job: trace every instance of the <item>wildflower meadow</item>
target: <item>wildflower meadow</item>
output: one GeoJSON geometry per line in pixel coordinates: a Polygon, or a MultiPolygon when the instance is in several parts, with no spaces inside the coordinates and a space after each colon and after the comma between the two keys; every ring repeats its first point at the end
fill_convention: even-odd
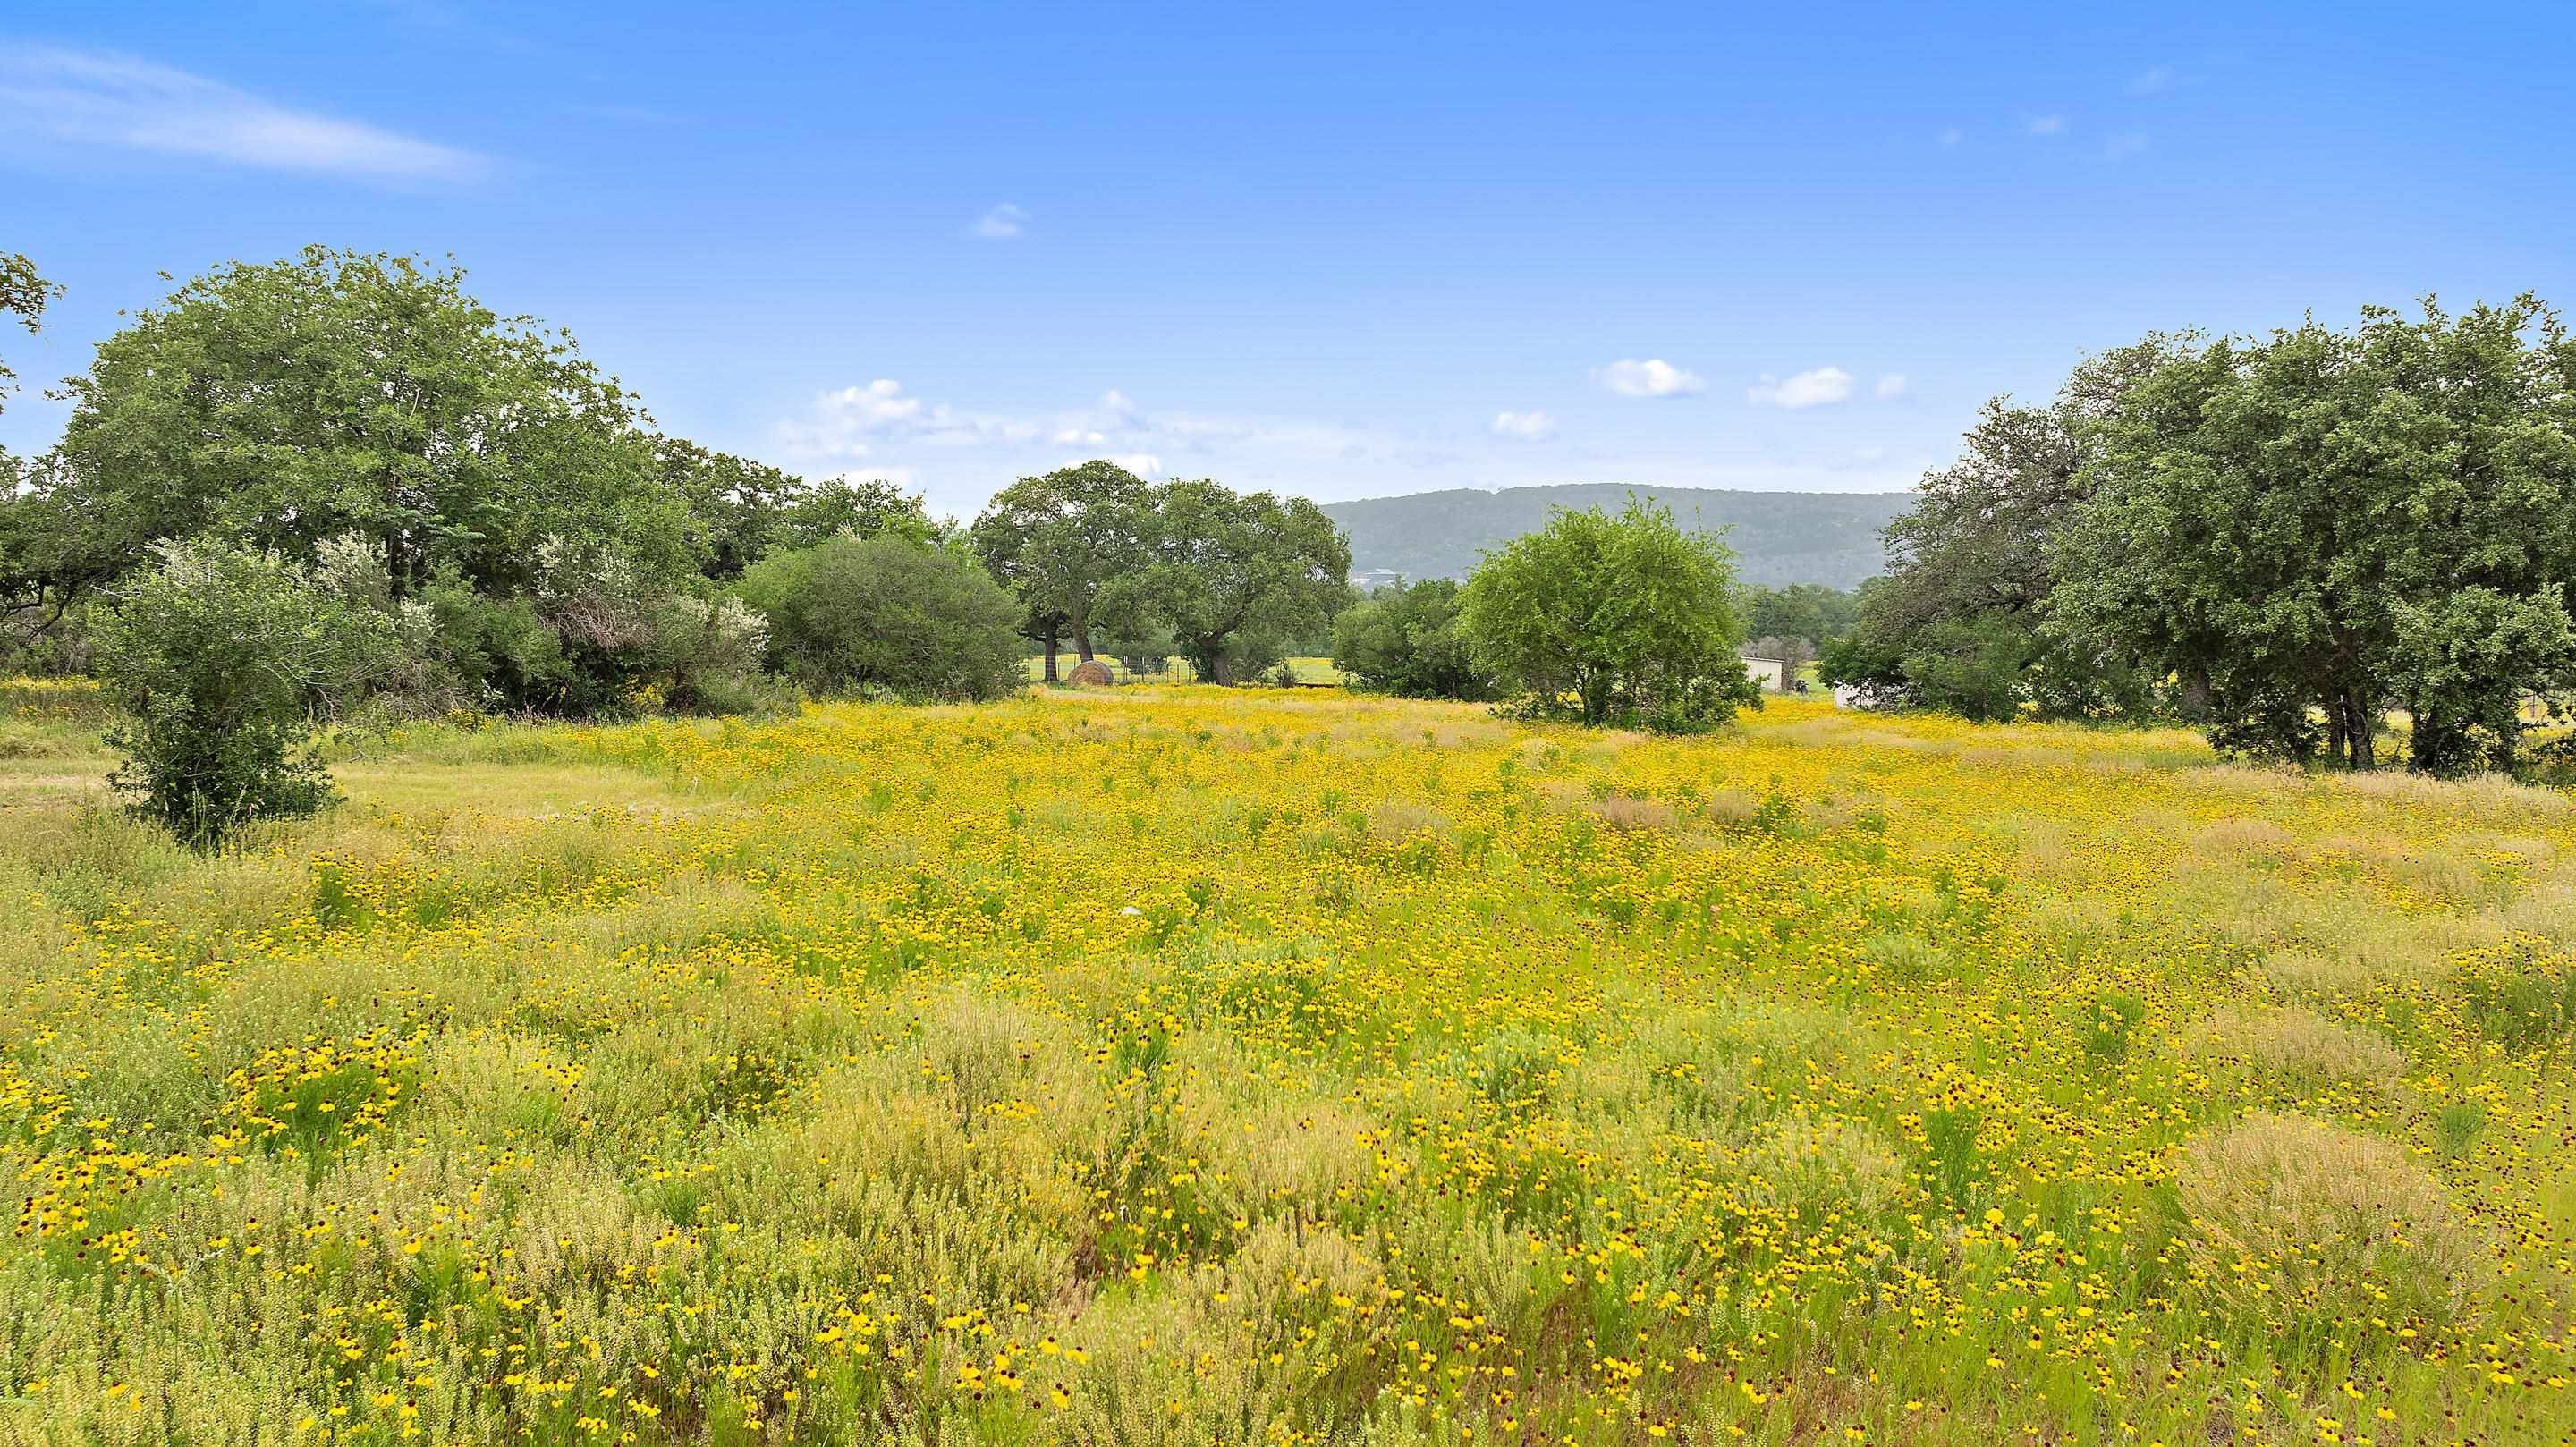
{"type": "Polygon", "coordinates": [[[2195,734],[1860,714],[1784,699],[1711,736],[1674,739],[1499,720],[1484,708],[1292,690],[1136,687],[962,706],[808,705],[789,717],[596,725],[414,724],[332,743],[340,807],[199,856],[111,808],[81,685],[17,685],[0,739],[6,982],[0,993],[0,1157],[19,1205],[0,1259],[0,1440],[99,1443],[1261,1443],[2508,1444],[2576,1441],[2576,803],[2539,787],[2227,766],[2195,734]]]}

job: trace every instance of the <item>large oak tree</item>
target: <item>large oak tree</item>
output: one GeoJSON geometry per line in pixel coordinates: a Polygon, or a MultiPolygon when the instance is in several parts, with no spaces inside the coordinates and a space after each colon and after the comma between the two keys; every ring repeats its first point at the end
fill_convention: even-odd
{"type": "Polygon", "coordinates": [[[1047,680],[1055,680],[1058,644],[1069,636],[1083,661],[1094,658],[1093,630],[1101,591],[1115,580],[1135,575],[1147,566],[1154,498],[1144,480],[1111,462],[1095,460],[1015,482],[997,493],[971,526],[970,535],[979,560],[1021,600],[1026,610],[1020,631],[1045,647],[1047,680]]]}
{"type": "Polygon", "coordinates": [[[2512,763],[2524,699],[2576,689],[2576,625],[2566,595],[2576,578],[2576,348],[2552,311],[2528,296],[2450,316],[2428,299],[2418,319],[2376,307],[2350,332],[2312,322],[2260,339],[2229,340],[2164,362],[2128,392],[2085,471],[2086,500],[2058,542],[2053,612],[2066,634],[2127,652],[2154,669],[2205,670],[2221,742],[2298,758],[2317,751],[2361,767],[2376,762],[2374,736],[2391,704],[2408,711],[2410,763],[2435,772],[2512,763]]]}
{"type": "Polygon", "coordinates": [[[1259,492],[1239,494],[1212,480],[1178,480],[1152,489],[1148,564],[1105,587],[1096,603],[1101,614],[1118,616],[1127,632],[1149,625],[1167,629],[1202,680],[1236,683],[1277,659],[1287,639],[1320,635],[1348,600],[1349,545],[1333,521],[1308,499],[1259,492]]]}
{"type": "Polygon", "coordinates": [[[666,483],[632,396],[579,354],[570,337],[499,315],[464,292],[462,272],[405,258],[314,249],[275,264],[229,264],[184,285],[101,345],[89,371],[66,384],[76,404],[46,488],[60,506],[93,520],[90,567],[120,572],[157,539],[209,534],[308,561],[322,541],[355,533],[382,548],[396,590],[409,595],[446,569],[496,593],[525,587],[542,537],[604,539],[658,571],[694,572],[705,534],[685,495],[666,483]]]}

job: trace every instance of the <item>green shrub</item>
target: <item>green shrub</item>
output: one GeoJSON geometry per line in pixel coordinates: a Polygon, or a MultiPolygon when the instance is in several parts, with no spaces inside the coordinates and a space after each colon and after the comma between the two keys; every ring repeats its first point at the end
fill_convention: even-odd
{"type": "Polygon", "coordinates": [[[558,706],[573,712],[623,711],[655,698],[691,707],[708,681],[739,678],[757,670],[770,640],[768,623],[734,596],[701,597],[691,589],[696,579],[674,576],[615,546],[549,537],[541,546],[533,609],[557,637],[569,666],[558,706]]]}
{"type": "Polygon", "coordinates": [[[1457,627],[1458,584],[1448,579],[1427,579],[1405,587],[1387,589],[1343,612],[1332,625],[1332,662],[1361,687],[1408,697],[1486,700],[1497,696],[1497,682],[1492,673],[1478,664],[1457,627]]]}
{"type": "Polygon", "coordinates": [[[208,539],[161,545],[156,562],[127,581],[97,630],[98,667],[105,690],[124,716],[107,737],[128,759],[109,780],[141,817],[163,825],[194,848],[212,849],[255,818],[310,815],[334,797],[329,778],[309,748],[312,720],[353,698],[393,655],[394,642],[382,617],[352,608],[277,557],[208,539]]]}
{"type": "Polygon", "coordinates": [[[739,585],[742,597],[769,620],[771,656],[793,676],[813,687],[884,690],[909,699],[991,699],[1018,691],[1025,683],[1016,628],[1024,610],[978,564],[961,554],[898,537],[844,538],[764,559],[746,572],[739,585]]]}
{"type": "Polygon", "coordinates": [[[1544,716],[1571,716],[1591,725],[1624,724],[1672,732],[1695,732],[1726,722],[1740,705],[1761,702],[1735,650],[1743,635],[1732,552],[1706,535],[1684,532],[1666,509],[1632,499],[1620,514],[1560,509],[1545,529],[1519,538],[1485,558],[1459,595],[1459,625],[1477,660],[1521,695],[1523,711],[1544,716]]]}
{"type": "Polygon", "coordinates": [[[421,601],[431,615],[434,651],[478,702],[517,712],[552,708],[569,693],[575,672],[558,636],[528,599],[482,595],[458,575],[446,574],[424,589],[421,601]]]}

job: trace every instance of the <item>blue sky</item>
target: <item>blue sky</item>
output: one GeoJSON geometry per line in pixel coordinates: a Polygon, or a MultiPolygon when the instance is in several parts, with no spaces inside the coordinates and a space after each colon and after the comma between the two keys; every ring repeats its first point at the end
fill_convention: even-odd
{"type": "Polygon", "coordinates": [[[0,446],[41,450],[65,414],[34,385],[80,368],[123,310],[224,259],[274,259],[308,243],[456,256],[486,302],[568,328],[674,432],[814,475],[893,476],[962,513],[1010,478],[1088,455],[1130,457],[1140,469],[1334,498],[1562,481],[1833,490],[1896,490],[1947,458],[1982,398],[2046,392],[2079,355],[2161,328],[2259,329],[2437,291],[2450,304],[2530,290],[2576,304],[2576,6],[1512,6],[1291,5],[545,6],[456,3],[191,5],[19,2],[0,13],[0,241],[70,288],[41,338],[0,335],[0,352],[30,384],[0,418],[0,446]]]}

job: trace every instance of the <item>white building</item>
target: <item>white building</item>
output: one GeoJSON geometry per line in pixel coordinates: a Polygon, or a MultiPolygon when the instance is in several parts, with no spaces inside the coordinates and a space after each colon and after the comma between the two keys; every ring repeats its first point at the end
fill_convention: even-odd
{"type": "Polygon", "coordinates": [[[1788,667],[1782,660],[1747,657],[1742,660],[1748,677],[1765,693],[1778,693],[1786,691],[1788,681],[1788,667]]]}

